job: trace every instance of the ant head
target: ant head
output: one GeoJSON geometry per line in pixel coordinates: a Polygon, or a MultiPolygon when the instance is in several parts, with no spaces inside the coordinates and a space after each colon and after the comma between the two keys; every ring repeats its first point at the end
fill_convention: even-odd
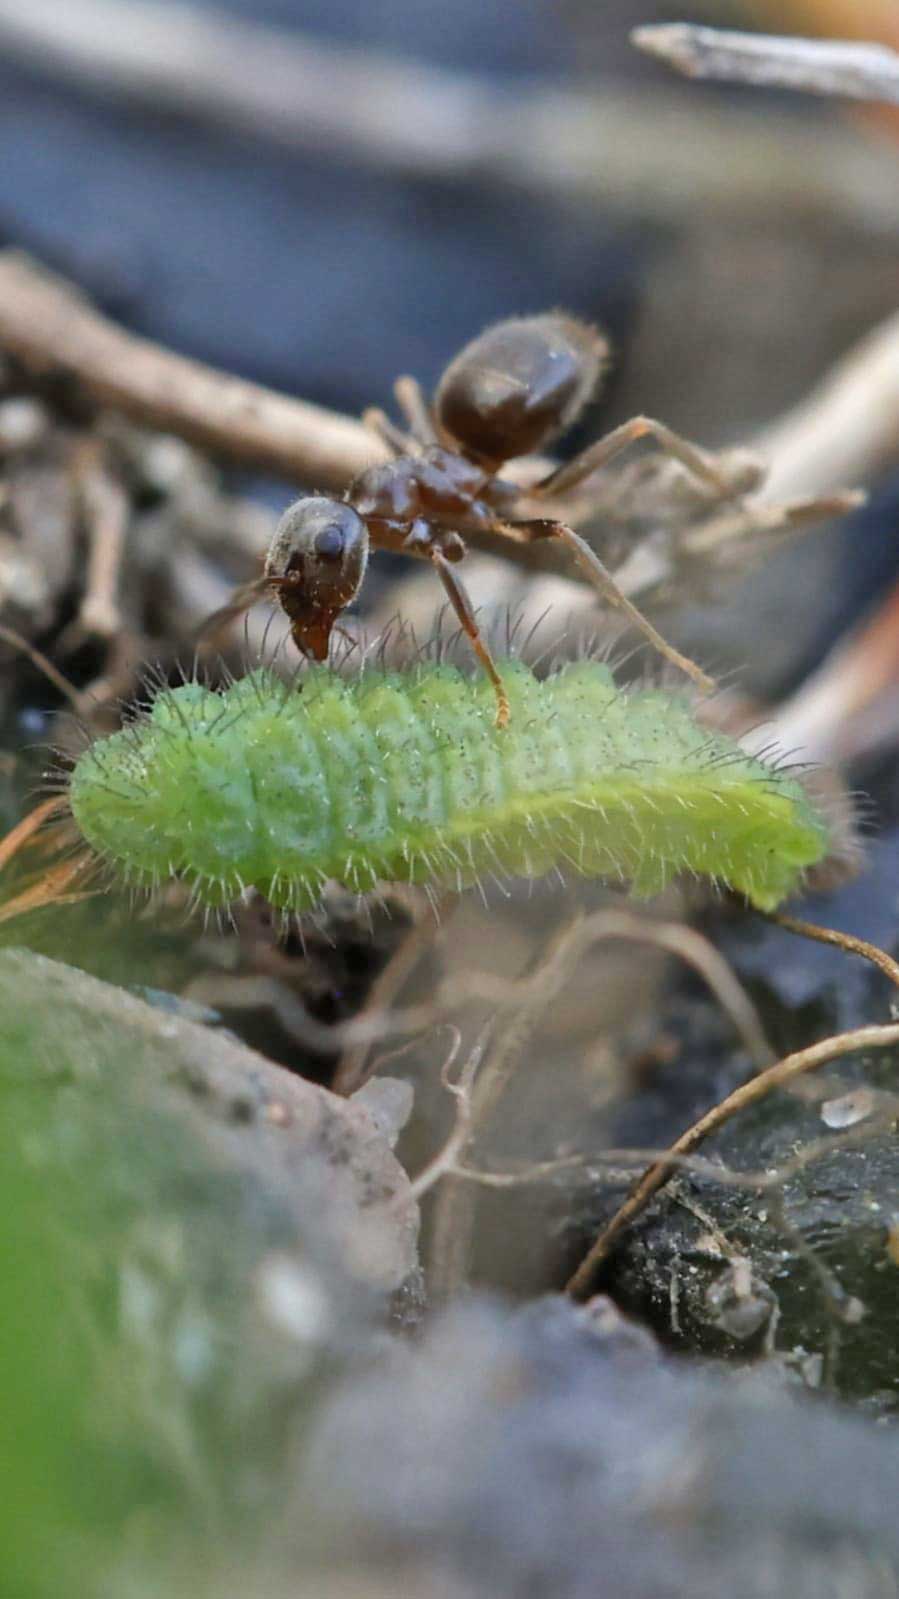
{"type": "Polygon", "coordinates": [[[349,504],[321,496],[303,497],[288,507],[276,529],[266,559],[264,576],[291,622],[294,640],[302,652],[320,661],[327,658],[330,634],[339,613],[356,598],[363,580],[368,559],[369,537],[365,522],[349,504]]]}
{"type": "Polygon", "coordinates": [[[609,351],[606,340],[598,330],[562,312],[506,320],[488,329],[464,348],[447,368],[437,388],[434,405],[439,424],[470,457],[494,465],[534,451],[572,423],[596,388],[609,351]]]}

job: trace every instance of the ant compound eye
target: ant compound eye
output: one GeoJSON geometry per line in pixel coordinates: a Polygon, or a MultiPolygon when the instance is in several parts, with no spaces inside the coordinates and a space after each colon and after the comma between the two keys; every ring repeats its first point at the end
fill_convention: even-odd
{"type": "Polygon", "coordinates": [[[288,507],[276,529],[266,560],[265,575],[275,581],[290,575],[301,580],[310,591],[319,586],[333,588],[335,594],[347,593],[339,603],[345,604],[354,596],[364,574],[368,551],[368,533],[364,521],[350,505],[321,496],[310,496],[298,500],[288,507]]]}
{"type": "Polygon", "coordinates": [[[314,551],[320,560],[331,563],[341,560],[344,552],[344,539],[343,534],[339,527],[331,525],[315,535],[314,551]]]}

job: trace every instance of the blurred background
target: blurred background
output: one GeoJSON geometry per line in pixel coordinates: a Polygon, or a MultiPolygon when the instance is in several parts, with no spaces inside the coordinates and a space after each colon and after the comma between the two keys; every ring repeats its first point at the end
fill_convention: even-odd
{"type": "Polygon", "coordinates": [[[620,348],[615,401],[622,413],[648,401],[686,430],[734,434],[798,396],[829,359],[892,303],[896,282],[894,194],[869,194],[858,126],[889,155],[890,120],[827,103],[682,84],[629,47],[631,25],[673,17],[727,24],[762,23],[874,35],[896,17],[892,2],[669,5],[618,0],[454,0],[453,4],[304,0],[184,5],[168,0],[2,0],[0,17],[3,159],[0,175],[0,240],[34,250],[134,327],[241,373],[352,411],[385,397],[396,371],[412,370],[430,384],[451,353],[489,319],[558,304],[607,323],[620,348]],[[869,221],[862,260],[858,230],[869,221]]]}
{"type": "MultiPolygon", "coordinates": [[[[491,319],[561,306],[607,327],[616,351],[607,386],[563,450],[643,411],[711,449],[755,444],[818,390],[836,364],[899,309],[899,116],[881,106],[680,80],[629,44],[633,26],[673,20],[899,44],[899,0],[243,0],[0,0],[0,248],[31,252],[129,329],[218,367],[347,413],[390,404],[393,378],[411,371],[430,389],[450,357],[491,319]]],[[[115,1479],[125,1505],[116,1597],[163,1591],[149,1572],[183,1517],[189,1560],[168,1592],[297,1594],[295,1547],[312,1535],[295,1474],[295,1439],[312,1401],[290,1358],[271,1380],[271,1332],[255,1298],[259,1259],[275,1248],[304,1257],[294,1215],[319,1213],[304,1201],[284,1219],[269,1189],[269,1145],[219,1171],[220,1142],[211,1161],[160,1112],[160,1167],[126,1088],[121,1112],[104,1082],[101,1157],[62,1093],[54,1144],[41,1096],[20,1108],[24,1178],[13,1172],[0,1212],[57,1241],[42,1278],[19,1230],[22,1317],[7,1324],[6,1372],[28,1348],[27,1394],[62,1392],[55,1427],[22,1418],[35,1458],[9,1450],[29,1504],[18,1525],[31,1574],[14,1593],[49,1592],[41,1548],[47,1504],[66,1503],[80,1541],[92,1518],[104,1553],[118,1537],[115,1479]],[[285,1584],[226,1570],[232,1503],[274,1548],[290,1521],[285,1584]],[[60,1370],[41,1333],[68,1294],[80,1332],[60,1370]],[[113,1381],[98,1385],[101,1443],[74,1408],[82,1371],[100,1364],[113,1381]],[[87,1241],[87,1264],[61,1235],[47,1192],[80,1195],[69,1228],[87,1241]],[[77,1463],[87,1435],[99,1452],[97,1503],[85,1511],[77,1463]],[[238,1259],[220,1213],[246,1232],[238,1259]]],[[[523,1071],[491,1154],[519,1163],[607,1143],[660,1144],[752,1068],[696,982],[672,991],[669,956],[632,947],[590,955],[522,1030],[523,1071]]],[[[186,995],[193,1016],[311,1077],[328,1081],[336,1055],[312,1056],[269,995],[297,996],[318,1021],[342,1020],[367,1002],[410,927],[403,914],[371,931],[341,902],[326,933],[281,945],[253,911],[225,934],[185,923],[180,902],[140,912],[114,896],[13,924],[10,937],[176,1009],[186,995]]],[[[698,658],[770,706],[790,695],[850,628],[877,613],[899,576],[899,336],[893,334],[864,423],[833,486],[865,486],[869,504],[802,537],[712,596],[698,583],[665,624],[698,658]]],[[[110,435],[130,511],[119,607],[143,651],[169,665],[225,591],[249,574],[292,487],[110,435]],[[227,555],[215,573],[218,516],[227,555]]],[[[0,501],[0,610],[82,687],[105,672],[110,639],[72,638],[88,544],[68,479],[84,413],[64,395],[38,393],[52,414],[26,442],[0,406],[0,454],[11,494],[0,501]],[[33,561],[28,586],[3,589],[19,557],[33,561]]],[[[790,1049],[832,1025],[859,1025],[887,1002],[859,965],[718,909],[707,924],[760,1002],[773,1042],[790,1049]]],[[[524,1297],[560,1284],[596,1222],[563,1186],[551,1196],[502,1192],[483,1202],[474,1277],[524,1297]]],[[[416,991],[397,983],[386,998],[428,995],[438,974],[483,964],[508,977],[532,971],[565,918],[607,902],[593,884],[485,909],[470,895],[424,957],[416,991]]],[[[809,914],[892,946],[899,903],[899,790],[896,695],[849,779],[872,794],[878,832],[864,876],[812,903],[809,914]]],[[[10,650],[0,677],[0,807],[14,820],[57,729],[53,691],[10,650]]],[[[433,1034],[391,1071],[415,1082],[419,1108],[400,1152],[419,1170],[448,1127],[433,1034]]],[[[848,1392],[896,1391],[895,1337],[885,1305],[865,1323],[848,1392]]],[[[415,599],[398,559],[376,555],[362,606],[379,621],[400,603],[436,614],[442,596],[429,573],[415,599]]],[[[831,1324],[797,1317],[789,1336],[824,1347],[831,1324]]],[[[55,1041],[34,1046],[56,1107],[55,1041]]],[[[0,364],[0,399],[15,407],[25,384],[0,364]]],[[[147,1054],[156,1073],[169,1048],[161,1034],[147,1054]]],[[[678,918],[690,907],[673,895],[661,913],[678,918]]],[[[332,1590],[379,1598],[377,1586],[332,1590]]]]}

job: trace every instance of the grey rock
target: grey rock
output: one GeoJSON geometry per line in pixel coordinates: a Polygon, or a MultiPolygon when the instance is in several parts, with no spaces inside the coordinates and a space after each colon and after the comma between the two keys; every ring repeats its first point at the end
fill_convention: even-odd
{"type": "Polygon", "coordinates": [[[63,1125],[84,1154],[118,1140],[123,1149],[135,1140],[131,1117],[141,1119],[141,1164],[129,1168],[133,1183],[146,1185],[146,1209],[156,1187],[164,1190],[175,1156],[188,1160],[196,1178],[195,1205],[201,1208],[203,1183],[246,1189],[254,1212],[267,1215],[268,1237],[282,1249],[313,1245],[316,1231],[337,1251],[342,1268],[350,1278],[384,1293],[398,1288],[416,1267],[417,1208],[403,1198],[408,1182],[375,1120],[364,1108],[288,1073],[226,1035],[157,1008],[74,969],[27,951],[0,951],[0,1083],[6,1096],[26,1083],[32,1093],[39,1084],[47,1094],[46,1140],[39,1157],[50,1164],[58,1151],[63,1125]],[[308,1199],[313,1189],[319,1197],[313,1210],[308,1199]]]}
{"type": "Polygon", "coordinates": [[[366,1375],[352,1377],[326,1409],[315,1436],[305,1488],[363,1570],[425,1563],[496,1599],[605,1599],[783,1599],[893,1599],[899,1570],[899,1436],[820,1402],[795,1398],[771,1380],[741,1379],[663,1358],[642,1330],[633,1328],[604,1299],[580,1309],[549,1299],[515,1315],[485,1301],[448,1311],[433,1324],[419,1347],[397,1347],[366,1375]]]}
{"type": "Polygon", "coordinates": [[[417,1212],[401,1169],[369,1112],[271,1064],[231,1038],[32,952],[0,951],[0,1104],[6,1147],[0,1171],[0,1256],[4,1264],[4,1316],[0,1320],[0,1373],[7,1424],[0,1437],[0,1476],[11,1485],[3,1528],[3,1593],[43,1596],[70,1590],[91,1599],[140,1599],[157,1592],[222,1594],[238,1569],[247,1592],[269,1592],[278,1516],[311,1417],[331,1374],[379,1336],[395,1297],[415,1294],[417,1212]]]}
{"type": "MultiPolygon", "coordinates": [[[[681,1172],[664,1187],[644,1214],[624,1232],[604,1271],[602,1284],[626,1310],[644,1318],[664,1340],[683,1350],[744,1358],[772,1355],[788,1363],[794,1371],[884,1415],[899,1412],[899,1275],[890,1243],[899,1205],[899,1150],[894,1133],[898,1052],[880,1051],[850,1057],[805,1080],[797,1093],[777,1092],[738,1115],[696,1152],[723,1167],[725,1181],[705,1173],[681,1172]],[[785,1180],[765,1190],[734,1179],[741,1173],[771,1176],[782,1171],[785,1180]]],[[[664,1148],[701,1112],[750,1075],[747,1061],[732,1055],[725,1067],[700,1027],[690,1027],[682,1070],[660,1072],[649,1090],[634,1096],[622,1113],[613,1142],[664,1148]]],[[[580,1215],[578,1254],[622,1196],[605,1191],[590,1218],[580,1215]]]]}

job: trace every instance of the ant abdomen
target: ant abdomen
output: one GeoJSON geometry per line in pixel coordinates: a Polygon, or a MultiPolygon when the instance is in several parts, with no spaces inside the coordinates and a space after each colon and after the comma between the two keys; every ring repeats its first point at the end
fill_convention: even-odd
{"type": "Polygon", "coordinates": [[[571,424],[596,389],[609,349],[604,336],[595,328],[561,312],[506,320],[488,329],[462,350],[447,368],[437,388],[434,405],[439,426],[472,458],[496,465],[534,451],[571,424]]]}

